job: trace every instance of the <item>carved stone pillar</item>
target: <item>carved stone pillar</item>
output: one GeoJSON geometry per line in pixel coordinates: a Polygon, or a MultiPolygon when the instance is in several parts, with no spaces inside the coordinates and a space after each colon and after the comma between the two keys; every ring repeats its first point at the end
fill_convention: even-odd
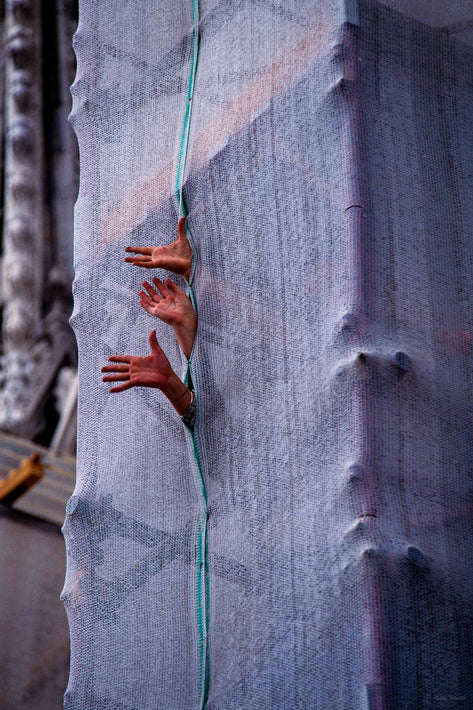
{"type": "Polygon", "coordinates": [[[43,163],[43,143],[41,73],[41,0],[7,0],[5,11],[5,113],[6,119],[5,142],[5,203],[3,245],[4,255],[2,269],[4,311],[3,318],[4,387],[0,404],[0,428],[19,431],[36,385],[33,345],[40,331],[42,314],[43,252],[43,206],[42,185],[43,163]]]}
{"type": "Polygon", "coordinates": [[[75,57],[72,46],[72,37],[75,30],[75,23],[73,19],[73,0],[56,0],[56,13],[58,92],[59,101],[56,109],[55,124],[55,150],[52,156],[53,164],[53,212],[52,216],[55,246],[54,263],[57,270],[59,270],[66,285],[66,291],[70,296],[72,277],[73,219],[74,204],[77,196],[79,159],[76,139],[67,119],[72,103],[70,88],[74,78],[75,68],[75,57]]]}

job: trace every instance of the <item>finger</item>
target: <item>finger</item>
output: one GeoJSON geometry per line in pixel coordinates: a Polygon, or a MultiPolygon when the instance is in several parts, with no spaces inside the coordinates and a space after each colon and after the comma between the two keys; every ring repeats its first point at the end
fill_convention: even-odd
{"type": "Polygon", "coordinates": [[[131,361],[131,356],[125,355],[124,356],[118,355],[113,355],[115,356],[111,356],[107,359],[111,362],[124,363],[130,363],[131,361]]]}
{"type": "Polygon", "coordinates": [[[139,295],[140,299],[140,305],[144,306],[145,305],[150,307],[154,305],[154,301],[150,299],[148,295],[142,291],[140,291],[138,295],[139,295]]]}
{"type": "MultiPolygon", "coordinates": [[[[143,261],[134,260],[131,262],[133,266],[134,265],[149,269],[158,268],[157,264],[158,263],[151,260],[143,261]]],[[[124,260],[127,261],[127,259],[124,260]]]]}
{"type": "Polygon", "coordinates": [[[154,329],[150,332],[149,338],[149,342],[151,349],[151,350],[154,354],[158,354],[162,352],[162,350],[157,340],[156,334],[156,330],[154,329]]]}
{"type": "Polygon", "coordinates": [[[166,278],[164,283],[166,287],[170,292],[175,294],[182,293],[182,289],[179,288],[170,278],[166,278]]]}
{"type": "Polygon", "coordinates": [[[156,309],[156,304],[149,305],[142,300],[140,300],[140,305],[145,311],[151,315],[155,316],[156,315],[154,311],[155,307],[156,309]]]}
{"type": "Polygon", "coordinates": [[[186,222],[186,216],[185,218],[184,216],[179,219],[177,227],[177,234],[179,239],[187,239],[186,234],[186,230],[185,226],[186,222]]]}
{"type": "Polygon", "coordinates": [[[110,393],[121,392],[133,387],[133,383],[130,381],[121,385],[114,387],[109,390],[110,393]]]}
{"type": "Polygon", "coordinates": [[[151,258],[148,256],[134,256],[132,257],[126,257],[125,256],[124,261],[128,263],[144,263],[151,262],[151,258]]]}
{"type": "Polygon", "coordinates": [[[143,247],[133,246],[129,246],[125,248],[125,252],[133,252],[137,254],[150,255],[152,254],[152,247],[143,247]]]}
{"type": "Polygon", "coordinates": [[[159,278],[153,277],[153,282],[161,295],[164,299],[169,294],[168,290],[165,287],[163,283],[159,278]]]}
{"type": "Polygon", "coordinates": [[[102,379],[103,382],[122,381],[127,381],[131,378],[130,377],[129,373],[125,373],[121,374],[117,374],[104,376],[102,379]]]}
{"type": "Polygon", "coordinates": [[[101,368],[101,372],[128,372],[129,370],[129,365],[122,364],[115,364],[117,365],[112,365],[104,366],[101,368]]]}
{"type": "MultiPolygon", "coordinates": [[[[141,283],[146,290],[150,299],[155,302],[159,302],[160,298],[160,297],[148,282],[144,281],[146,282],[141,283]]],[[[139,292],[142,293],[144,292],[139,292]]]]}

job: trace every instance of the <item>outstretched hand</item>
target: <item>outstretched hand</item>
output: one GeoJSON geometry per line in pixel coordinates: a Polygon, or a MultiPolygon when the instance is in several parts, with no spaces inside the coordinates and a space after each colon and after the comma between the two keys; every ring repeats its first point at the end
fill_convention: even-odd
{"type": "Polygon", "coordinates": [[[177,238],[171,245],[155,247],[146,247],[132,246],[126,247],[125,251],[134,253],[136,255],[129,257],[125,257],[125,261],[134,265],[146,268],[163,268],[183,276],[189,281],[191,270],[191,265],[193,253],[186,234],[185,224],[186,218],[182,216],[179,220],[177,228],[177,238]]]}
{"type": "Polygon", "coordinates": [[[150,332],[149,341],[151,354],[147,356],[116,355],[109,357],[109,361],[115,364],[102,367],[101,371],[105,373],[114,373],[102,377],[104,382],[123,382],[110,389],[110,393],[121,392],[136,386],[150,387],[160,389],[171,399],[168,393],[177,379],[180,384],[180,389],[183,390],[184,385],[175,374],[164,352],[157,342],[156,330],[150,332]]]}
{"type": "Polygon", "coordinates": [[[157,278],[153,278],[154,289],[148,281],[143,282],[144,291],[139,291],[140,304],[149,314],[157,317],[174,328],[177,341],[188,359],[192,350],[197,326],[197,320],[195,311],[187,294],[170,279],[166,279],[164,283],[157,278]]]}
{"type": "Polygon", "coordinates": [[[142,284],[146,292],[142,291],[139,292],[140,304],[150,315],[154,315],[164,322],[172,326],[177,326],[188,320],[194,321],[196,319],[195,312],[189,298],[184,291],[175,284],[171,279],[167,278],[164,283],[159,279],[155,277],[153,279],[154,289],[147,280],[142,284]]]}

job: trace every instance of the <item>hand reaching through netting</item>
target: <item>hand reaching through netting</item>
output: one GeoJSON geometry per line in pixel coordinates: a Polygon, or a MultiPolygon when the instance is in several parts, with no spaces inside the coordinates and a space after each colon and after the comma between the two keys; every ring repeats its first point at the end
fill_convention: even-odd
{"type": "Polygon", "coordinates": [[[146,268],[160,268],[168,270],[181,275],[189,281],[190,276],[193,253],[186,234],[185,224],[186,218],[182,217],[178,222],[177,231],[177,238],[174,242],[166,246],[150,247],[128,246],[124,251],[134,253],[136,256],[125,257],[125,261],[134,265],[146,268]]]}
{"type": "Polygon", "coordinates": [[[157,341],[155,329],[150,333],[149,340],[151,354],[147,356],[113,355],[109,357],[109,361],[114,364],[103,366],[100,371],[108,374],[102,378],[104,382],[121,382],[110,389],[111,393],[122,392],[133,387],[149,387],[161,390],[181,417],[188,417],[185,423],[189,426],[189,409],[192,409],[194,402],[193,394],[174,372],[167,357],[157,341]]]}
{"type": "Polygon", "coordinates": [[[179,344],[188,359],[192,351],[197,325],[196,313],[189,298],[184,291],[180,288],[170,279],[166,279],[164,283],[159,278],[152,278],[154,287],[147,281],[143,282],[144,291],[139,291],[140,304],[150,315],[154,315],[164,322],[172,326],[179,344]]]}
{"type": "Polygon", "coordinates": [[[154,287],[146,280],[142,284],[146,291],[139,291],[140,300],[140,304],[148,313],[157,317],[164,322],[174,327],[181,324],[186,320],[195,319],[195,313],[190,301],[185,292],[181,289],[169,278],[163,282],[155,276],[152,280],[154,287]]]}
{"type": "Polygon", "coordinates": [[[147,356],[113,355],[108,360],[115,364],[102,367],[100,371],[114,373],[103,377],[103,382],[124,382],[111,388],[110,392],[121,392],[135,386],[153,387],[165,391],[168,386],[169,381],[173,379],[174,373],[167,357],[157,341],[155,329],[150,334],[149,339],[151,354],[147,356]]]}

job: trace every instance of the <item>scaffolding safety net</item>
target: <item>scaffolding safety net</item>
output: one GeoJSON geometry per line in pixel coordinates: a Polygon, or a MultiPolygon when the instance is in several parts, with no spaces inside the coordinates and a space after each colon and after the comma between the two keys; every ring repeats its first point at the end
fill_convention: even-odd
{"type": "Polygon", "coordinates": [[[67,571],[63,594],[71,631],[71,672],[65,699],[66,710],[374,709],[446,707],[449,698],[466,708],[473,706],[473,556],[472,552],[473,266],[473,10],[470,2],[343,0],[82,0],[75,47],[78,63],[71,120],[80,144],[81,179],[75,219],[75,306],[72,320],[79,346],[78,472],[66,515],[67,571]],[[170,244],[183,214],[194,255],[190,281],[170,275],[190,295],[198,314],[198,328],[190,362],[180,351],[171,328],[140,309],[138,293],[148,273],[124,261],[126,246],[170,244]],[[175,371],[194,382],[197,411],[194,432],[188,430],[159,391],[142,387],[110,395],[99,371],[112,354],[146,355],[152,328],[175,371]]]}

